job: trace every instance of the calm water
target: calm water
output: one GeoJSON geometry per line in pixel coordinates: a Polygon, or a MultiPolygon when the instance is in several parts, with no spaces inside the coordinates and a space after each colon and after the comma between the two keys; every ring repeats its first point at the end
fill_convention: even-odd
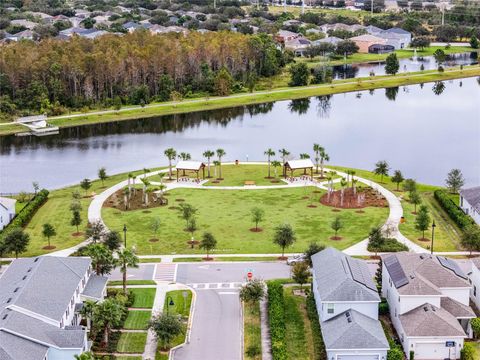
{"type": "MultiPolygon", "coordinates": [[[[376,75],[385,75],[385,62],[378,62],[374,63],[367,63],[343,65],[333,67],[334,78],[340,79],[345,78],[364,77],[369,76],[370,72],[372,72],[376,75]]],[[[413,72],[420,71],[423,64],[425,70],[430,70],[437,69],[438,65],[433,56],[429,56],[425,57],[419,57],[399,59],[400,69],[399,67],[399,72],[413,72]]],[[[446,60],[442,66],[446,68],[463,65],[472,65],[478,63],[478,55],[475,51],[471,53],[451,54],[446,57],[446,60]]]]}
{"type": "Polygon", "coordinates": [[[445,82],[439,85],[429,84],[345,94],[214,111],[89,126],[62,130],[60,135],[46,138],[14,137],[0,138],[0,192],[14,192],[31,189],[31,181],[39,181],[42,187],[55,188],[75,183],[86,177],[95,178],[98,167],[105,166],[110,174],[166,164],[163,149],[170,147],[191,153],[194,159],[200,159],[204,149],[225,148],[228,160],[264,160],[263,152],[268,146],[276,150],[285,147],[294,154],[310,152],[315,141],[326,147],[333,164],[369,169],[379,160],[387,160],[393,169],[401,169],[405,175],[427,183],[443,184],[446,173],[454,166],[462,170],[469,185],[480,185],[480,85],[476,78],[445,82]]]}

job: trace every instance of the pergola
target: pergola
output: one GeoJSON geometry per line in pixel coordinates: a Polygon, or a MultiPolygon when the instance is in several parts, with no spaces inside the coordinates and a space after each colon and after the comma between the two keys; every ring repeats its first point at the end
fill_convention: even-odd
{"type": "Polygon", "coordinates": [[[314,166],[313,162],[309,159],[302,159],[298,160],[291,160],[284,163],[283,168],[283,176],[287,178],[287,173],[289,170],[292,177],[295,170],[304,170],[304,174],[306,174],[306,172],[309,168],[311,177],[313,178],[313,170],[314,166]]]}
{"type": "Polygon", "coordinates": [[[179,178],[179,172],[182,171],[184,177],[187,171],[196,173],[196,177],[198,180],[199,176],[199,171],[202,170],[202,176],[204,180],[205,178],[205,165],[203,162],[197,161],[179,161],[176,166],[177,182],[179,178]]]}

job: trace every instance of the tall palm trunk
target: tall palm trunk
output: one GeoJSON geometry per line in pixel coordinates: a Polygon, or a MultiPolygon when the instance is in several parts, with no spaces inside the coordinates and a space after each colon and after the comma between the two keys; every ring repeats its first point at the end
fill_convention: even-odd
{"type": "Polygon", "coordinates": [[[270,159],[270,155],[268,155],[268,178],[272,177],[271,176],[270,164],[271,165],[270,159]]]}
{"type": "Polygon", "coordinates": [[[123,273],[122,275],[123,279],[123,291],[125,296],[127,296],[127,289],[126,285],[127,279],[127,270],[125,265],[123,269],[123,273]]]}
{"type": "Polygon", "coordinates": [[[209,175],[211,175],[210,170],[210,158],[208,158],[207,167],[208,171],[207,169],[208,174],[208,178],[212,177],[209,175]]]}
{"type": "Polygon", "coordinates": [[[172,160],[173,159],[169,158],[169,178],[171,181],[172,177],[172,160]]]}

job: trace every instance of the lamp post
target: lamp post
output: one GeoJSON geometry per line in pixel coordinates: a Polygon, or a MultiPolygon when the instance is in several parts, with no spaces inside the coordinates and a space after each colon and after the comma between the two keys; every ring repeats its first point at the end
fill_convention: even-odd
{"type": "Polygon", "coordinates": [[[125,223],[123,228],[124,236],[124,246],[126,249],[127,245],[127,237],[126,239],[127,229],[126,225],[125,223]]]}
{"type": "Polygon", "coordinates": [[[433,219],[432,226],[432,232],[431,247],[431,254],[433,254],[433,250],[434,238],[434,232],[436,225],[434,220],[433,219]]]}
{"type": "Polygon", "coordinates": [[[167,316],[169,313],[169,308],[170,306],[174,306],[175,305],[173,301],[173,298],[170,296],[168,296],[166,300],[167,300],[167,316]]]}

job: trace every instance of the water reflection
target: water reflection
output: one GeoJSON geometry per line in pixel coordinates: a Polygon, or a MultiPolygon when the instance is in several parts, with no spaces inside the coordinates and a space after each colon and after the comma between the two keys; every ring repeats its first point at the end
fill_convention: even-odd
{"type": "Polygon", "coordinates": [[[327,148],[333,163],[369,169],[380,159],[387,159],[393,168],[402,170],[406,176],[430,183],[442,184],[446,173],[453,167],[461,168],[471,185],[480,183],[480,111],[479,80],[471,78],[433,84],[405,86],[401,88],[382,89],[255,105],[226,109],[62,129],[59,135],[44,138],[7,136],[0,139],[0,192],[11,192],[29,189],[33,180],[39,181],[42,186],[52,188],[74,183],[85,177],[95,178],[99,167],[105,166],[110,174],[145,167],[149,168],[167,164],[162,151],[168,147],[191,153],[194,159],[199,159],[206,149],[224,148],[228,154],[228,160],[262,159],[266,147],[287,148],[296,156],[301,153],[311,153],[311,144],[320,143],[327,148]]]}

